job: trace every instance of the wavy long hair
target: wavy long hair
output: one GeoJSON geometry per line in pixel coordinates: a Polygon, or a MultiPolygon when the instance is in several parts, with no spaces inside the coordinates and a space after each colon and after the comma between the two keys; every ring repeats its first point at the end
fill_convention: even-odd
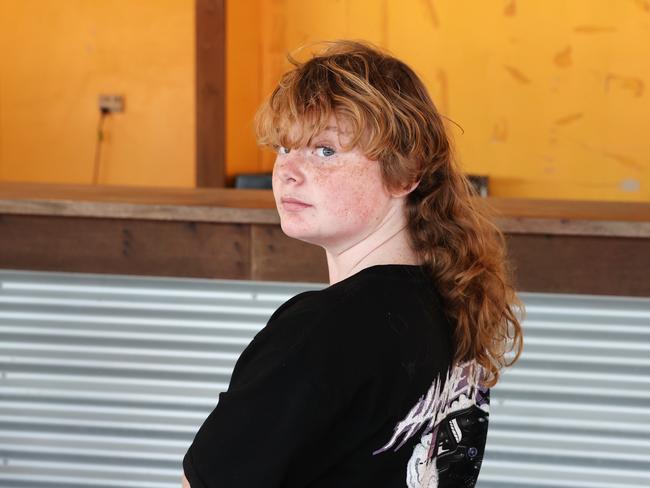
{"type": "Polygon", "coordinates": [[[404,199],[411,247],[434,278],[443,301],[444,312],[454,326],[455,363],[475,360],[483,368],[483,385],[492,386],[498,381],[501,369],[514,363],[521,354],[523,339],[519,316],[523,318],[524,304],[516,295],[512,282],[512,271],[507,260],[505,236],[493,222],[495,212],[476,192],[456,161],[451,141],[441,116],[420,79],[408,65],[367,42],[343,40],[324,43],[326,47],[303,63],[288,55],[293,68],[283,75],[278,85],[256,113],[255,124],[258,143],[263,146],[296,147],[308,143],[313,136],[325,128],[330,115],[343,119],[353,128],[349,147],[358,147],[368,158],[379,161],[384,185],[389,189],[403,189],[417,182],[417,186],[404,199]],[[289,127],[300,127],[302,132],[292,132],[289,127]]]}

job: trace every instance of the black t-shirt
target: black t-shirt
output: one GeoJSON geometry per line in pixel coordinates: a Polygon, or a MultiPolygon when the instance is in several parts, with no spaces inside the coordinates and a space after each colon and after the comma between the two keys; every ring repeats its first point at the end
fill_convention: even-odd
{"type": "Polygon", "coordinates": [[[374,265],[322,290],[302,292],[281,305],[237,360],[228,390],[219,394],[219,402],[201,426],[183,460],[184,473],[193,488],[354,488],[382,487],[393,488],[474,487],[481,463],[487,432],[489,390],[477,387],[478,367],[471,363],[452,367],[452,328],[442,312],[440,299],[433,282],[420,265],[374,265]]]}

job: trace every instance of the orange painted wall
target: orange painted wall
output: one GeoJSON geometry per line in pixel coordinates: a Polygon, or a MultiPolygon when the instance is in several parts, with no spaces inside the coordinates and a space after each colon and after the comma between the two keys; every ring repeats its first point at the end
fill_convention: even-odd
{"type": "MultiPolygon", "coordinates": [[[[494,0],[482,2],[462,0],[259,0],[261,16],[261,93],[268,94],[285,66],[283,53],[315,40],[342,38],[364,38],[386,48],[412,65],[425,81],[442,113],[463,127],[464,132],[450,125],[465,172],[490,175],[492,195],[510,197],[650,201],[650,96],[650,0],[546,0],[542,1],[494,0]]],[[[271,170],[271,155],[259,155],[257,170],[271,170]]],[[[229,23],[229,29],[247,32],[247,21],[229,23]]],[[[236,56],[230,58],[229,69],[239,62],[236,56]]],[[[235,148],[249,143],[241,138],[235,148]]],[[[249,112],[241,120],[253,116],[252,106],[249,112]]]]}
{"type": "Polygon", "coordinates": [[[98,117],[97,96],[101,93],[125,94],[126,108],[124,113],[111,116],[105,122],[106,135],[101,154],[100,184],[193,187],[195,182],[194,21],[194,0],[117,0],[105,1],[83,0],[0,0],[0,180],[70,183],[92,183],[98,117]]]}
{"type": "MultiPolygon", "coordinates": [[[[252,130],[252,114],[286,68],[285,53],[311,41],[339,38],[364,38],[381,45],[411,64],[422,75],[442,113],[464,128],[450,127],[466,172],[490,175],[493,196],[650,201],[650,142],[646,135],[650,127],[650,0],[546,0],[542,2],[515,0],[309,0],[227,0],[227,69],[226,158],[228,179],[241,172],[270,171],[273,155],[257,150],[252,130]]],[[[0,0],[0,180],[91,183],[98,117],[97,94],[105,92],[126,94],[126,112],[107,119],[99,183],[194,187],[195,138],[194,65],[194,0],[115,0],[103,2],[84,0],[0,0]]]]}

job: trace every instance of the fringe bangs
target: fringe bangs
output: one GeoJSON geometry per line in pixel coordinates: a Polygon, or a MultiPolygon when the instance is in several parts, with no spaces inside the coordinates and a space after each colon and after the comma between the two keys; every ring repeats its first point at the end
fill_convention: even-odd
{"type": "Polygon", "coordinates": [[[392,119],[391,106],[383,95],[374,88],[368,76],[360,76],[343,63],[344,57],[334,55],[335,47],[330,47],[330,51],[302,63],[289,56],[294,69],[285,74],[271,95],[261,106],[255,116],[255,130],[258,144],[265,147],[275,148],[280,145],[286,147],[308,146],[313,138],[327,127],[330,118],[333,114],[338,121],[339,126],[343,126],[350,131],[350,141],[344,149],[360,148],[368,158],[376,159],[393,145],[385,137],[394,132],[389,126],[392,119]]]}

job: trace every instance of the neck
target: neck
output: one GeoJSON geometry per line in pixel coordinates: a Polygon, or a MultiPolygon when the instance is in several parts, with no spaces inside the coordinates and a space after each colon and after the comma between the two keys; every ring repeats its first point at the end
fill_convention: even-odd
{"type": "Polygon", "coordinates": [[[382,264],[421,264],[409,243],[406,221],[401,208],[397,208],[386,217],[372,233],[360,241],[343,249],[325,249],[329,273],[330,285],[340,281],[367,267],[382,264]]]}

